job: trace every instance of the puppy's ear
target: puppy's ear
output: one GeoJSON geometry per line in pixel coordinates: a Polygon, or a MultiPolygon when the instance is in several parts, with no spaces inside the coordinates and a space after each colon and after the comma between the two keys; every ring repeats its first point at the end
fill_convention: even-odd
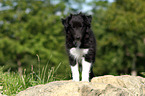
{"type": "Polygon", "coordinates": [[[61,19],[62,23],[64,26],[64,27],[68,27],[69,25],[69,21],[72,17],[72,14],[69,14],[71,15],[64,19],[61,19]]]}
{"type": "Polygon", "coordinates": [[[87,21],[91,26],[92,16],[91,15],[85,17],[87,17],[87,21]]]}
{"type": "Polygon", "coordinates": [[[65,19],[63,18],[61,18],[61,21],[64,26],[65,23],[65,19]]]}
{"type": "Polygon", "coordinates": [[[80,12],[79,15],[82,15],[82,12],[80,12]]]}
{"type": "Polygon", "coordinates": [[[63,25],[65,26],[63,27],[68,27],[67,17],[66,19],[61,18],[63,19],[61,19],[63,25]]]}
{"type": "Polygon", "coordinates": [[[83,15],[84,20],[86,25],[90,25],[89,26],[91,25],[92,17],[90,14],[89,16],[83,15]]]}

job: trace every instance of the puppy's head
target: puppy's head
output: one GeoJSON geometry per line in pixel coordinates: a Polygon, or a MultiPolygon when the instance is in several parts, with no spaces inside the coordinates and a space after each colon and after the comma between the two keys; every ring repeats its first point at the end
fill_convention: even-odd
{"type": "Polygon", "coordinates": [[[64,25],[66,32],[66,34],[71,34],[73,36],[74,40],[74,42],[73,42],[76,47],[79,47],[81,45],[81,41],[83,37],[85,34],[87,27],[89,28],[91,26],[91,22],[92,18],[91,16],[87,16],[80,13],[78,14],[70,14],[70,16],[69,16],[64,19],[62,19],[62,24],[64,25]]]}

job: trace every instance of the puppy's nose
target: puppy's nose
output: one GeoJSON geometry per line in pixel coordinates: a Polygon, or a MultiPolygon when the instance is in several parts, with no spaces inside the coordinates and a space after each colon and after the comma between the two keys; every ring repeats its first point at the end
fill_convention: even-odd
{"type": "Polygon", "coordinates": [[[76,39],[79,40],[80,40],[80,36],[76,36],[76,39]]]}

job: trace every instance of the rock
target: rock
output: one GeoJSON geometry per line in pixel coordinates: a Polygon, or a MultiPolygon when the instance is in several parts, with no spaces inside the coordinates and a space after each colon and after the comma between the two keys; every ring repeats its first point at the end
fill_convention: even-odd
{"type": "Polygon", "coordinates": [[[91,82],[85,82],[79,81],[81,82],[67,81],[57,81],[51,82],[47,84],[43,85],[39,85],[32,87],[26,89],[26,90],[20,92],[15,96],[99,96],[97,95],[102,96],[145,96],[145,78],[144,78],[137,76],[128,76],[130,75],[116,76],[108,75],[106,76],[96,77],[91,80],[91,82]]]}

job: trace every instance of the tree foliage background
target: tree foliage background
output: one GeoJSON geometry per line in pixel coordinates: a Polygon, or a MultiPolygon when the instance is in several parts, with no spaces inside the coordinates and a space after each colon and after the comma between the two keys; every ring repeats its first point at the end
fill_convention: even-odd
{"type": "Polygon", "coordinates": [[[95,34],[97,41],[97,52],[96,61],[93,68],[95,75],[105,75],[110,74],[114,75],[127,74],[131,74],[132,71],[136,71],[138,75],[145,70],[145,15],[145,0],[117,0],[111,3],[106,0],[91,0],[89,3],[88,0],[1,0],[0,3],[0,66],[4,66],[4,71],[10,70],[13,71],[17,71],[21,73],[24,68],[29,72],[33,66],[34,71],[41,69],[48,66],[47,68],[56,67],[61,64],[59,68],[56,73],[56,77],[64,79],[70,79],[70,74],[71,74],[69,66],[68,59],[67,55],[65,51],[65,40],[64,31],[63,27],[61,23],[61,18],[66,16],[71,13],[77,13],[83,10],[86,5],[91,7],[92,9],[84,12],[87,14],[92,14],[93,18],[92,24],[92,28],[95,34]]]}

